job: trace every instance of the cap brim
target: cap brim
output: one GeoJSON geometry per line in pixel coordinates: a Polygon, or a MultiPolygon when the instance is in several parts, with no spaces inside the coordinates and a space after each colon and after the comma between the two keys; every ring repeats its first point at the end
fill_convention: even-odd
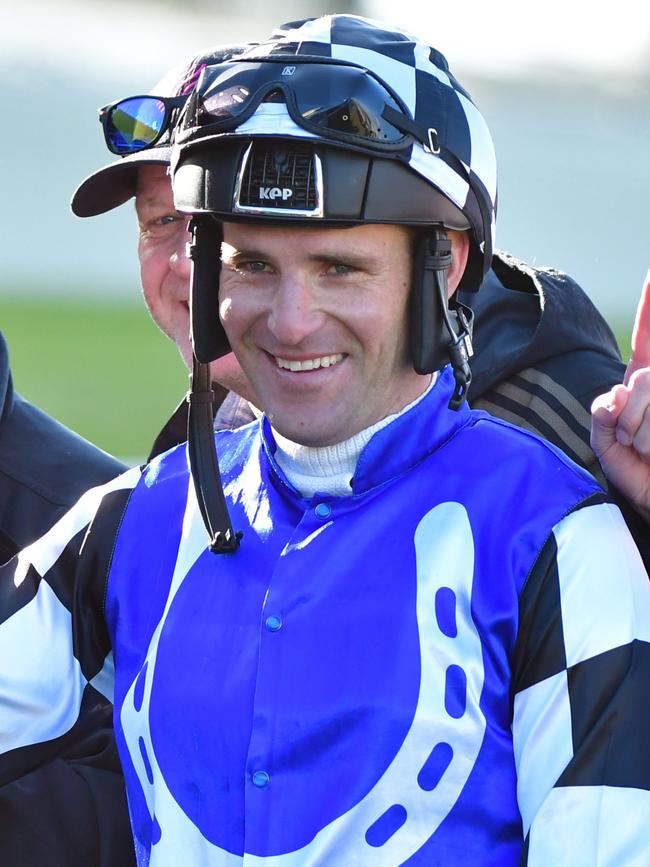
{"type": "Polygon", "coordinates": [[[74,193],[71,202],[71,209],[76,216],[87,217],[107,212],[123,204],[135,195],[138,168],[143,165],[169,165],[171,156],[171,147],[157,147],[141,151],[124,157],[96,171],[83,181],[74,193]]]}

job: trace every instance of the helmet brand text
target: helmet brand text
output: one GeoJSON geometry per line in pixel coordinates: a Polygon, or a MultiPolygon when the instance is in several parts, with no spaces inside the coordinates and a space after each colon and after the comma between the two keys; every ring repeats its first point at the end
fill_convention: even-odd
{"type": "Polygon", "coordinates": [[[293,192],[290,188],[268,187],[261,187],[259,189],[259,197],[263,200],[273,200],[281,198],[285,201],[292,196],[293,192]]]}

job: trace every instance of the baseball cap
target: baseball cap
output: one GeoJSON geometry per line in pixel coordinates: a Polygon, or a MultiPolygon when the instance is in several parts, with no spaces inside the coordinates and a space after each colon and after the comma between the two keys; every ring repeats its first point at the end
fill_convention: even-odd
{"type": "MultiPolygon", "coordinates": [[[[135,195],[138,169],[141,165],[169,165],[171,156],[170,134],[166,134],[156,146],[120,158],[92,173],[76,188],[71,201],[71,209],[76,216],[88,217],[107,212],[123,204],[135,195]]],[[[239,54],[248,46],[235,44],[211,47],[174,66],[152,88],[150,95],[170,97],[191,92],[204,66],[221,62],[239,54]]]]}

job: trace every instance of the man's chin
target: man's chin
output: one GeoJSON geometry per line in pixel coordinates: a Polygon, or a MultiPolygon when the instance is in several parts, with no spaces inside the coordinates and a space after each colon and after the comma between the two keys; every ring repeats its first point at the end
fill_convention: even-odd
{"type": "Polygon", "coordinates": [[[347,438],[347,436],[341,436],[339,431],[335,430],[331,424],[331,416],[322,419],[317,417],[301,418],[297,411],[289,415],[282,413],[266,413],[274,430],[282,436],[294,443],[308,447],[316,448],[334,445],[347,438]]]}

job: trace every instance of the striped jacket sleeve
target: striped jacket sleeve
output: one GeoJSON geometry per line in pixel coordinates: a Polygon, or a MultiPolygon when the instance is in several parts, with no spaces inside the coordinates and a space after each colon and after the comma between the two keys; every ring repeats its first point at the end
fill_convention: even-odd
{"type": "Polygon", "coordinates": [[[519,634],[513,661],[513,737],[518,780],[518,799],[526,838],[521,867],[630,867],[647,863],[649,849],[650,805],[650,740],[647,735],[650,701],[650,584],[640,557],[616,506],[593,497],[558,523],[534,565],[521,595],[519,634]]]}
{"type": "Polygon", "coordinates": [[[105,586],[114,539],[129,495],[141,473],[136,467],[101,487],[89,490],[48,533],[0,568],[0,784],[6,783],[53,758],[74,740],[75,734],[93,724],[93,717],[103,711],[112,694],[112,653],[103,614],[105,586]]]}

